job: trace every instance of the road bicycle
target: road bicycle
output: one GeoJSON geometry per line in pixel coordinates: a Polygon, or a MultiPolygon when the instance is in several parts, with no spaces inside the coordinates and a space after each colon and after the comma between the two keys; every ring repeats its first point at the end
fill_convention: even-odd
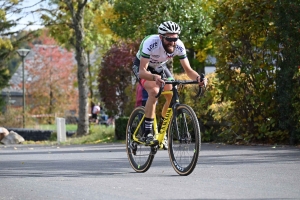
{"type": "MultiPolygon", "coordinates": [[[[129,118],[126,130],[126,148],[127,154],[131,167],[137,172],[142,173],[147,171],[150,167],[153,161],[155,155],[159,149],[164,149],[163,143],[165,136],[167,136],[168,150],[170,161],[174,169],[179,175],[186,176],[192,173],[197,163],[201,146],[201,136],[199,124],[196,114],[191,107],[185,104],[181,104],[179,101],[179,94],[177,88],[180,84],[182,86],[188,84],[198,84],[197,81],[173,80],[169,81],[165,81],[165,84],[172,84],[172,91],[163,91],[164,84],[160,89],[156,97],[158,98],[161,94],[165,94],[169,93],[173,94],[172,99],[168,108],[160,129],[158,128],[156,116],[153,125],[154,137],[158,140],[158,144],[153,146],[146,146],[146,144],[139,139],[143,137],[145,110],[143,106],[137,107],[133,110],[129,118]]],[[[198,97],[202,92],[202,87],[199,87],[199,91],[197,95],[198,97]]],[[[202,81],[204,77],[202,73],[201,77],[202,81]]]]}

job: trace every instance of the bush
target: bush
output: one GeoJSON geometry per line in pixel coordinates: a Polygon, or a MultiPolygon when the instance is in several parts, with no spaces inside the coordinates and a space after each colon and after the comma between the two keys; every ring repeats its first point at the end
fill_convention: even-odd
{"type": "Polygon", "coordinates": [[[295,83],[295,87],[292,89],[294,90],[293,95],[294,93],[292,104],[294,111],[292,118],[296,120],[295,125],[296,123],[295,132],[295,138],[294,138],[296,143],[300,143],[300,66],[298,66],[298,72],[295,74],[294,79],[295,83]]]}
{"type": "Polygon", "coordinates": [[[7,107],[6,111],[2,114],[1,112],[0,117],[0,123],[2,127],[13,127],[18,128],[22,127],[23,121],[22,113],[21,109],[18,108],[14,109],[10,108],[12,107],[7,107]]]}
{"type": "Polygon", "coordinates": [[[119,118],[115,120],[115,139],[118,140],[125,140],[126,138],[126,131],[128,120],[130,118],[126,117],[119,117],[119,118]]]}

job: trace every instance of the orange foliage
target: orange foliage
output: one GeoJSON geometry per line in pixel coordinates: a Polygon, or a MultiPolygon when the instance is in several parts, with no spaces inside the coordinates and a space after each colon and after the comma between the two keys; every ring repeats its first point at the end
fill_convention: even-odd
{"type": "Polygon", "coordinates": [[[73,86],[77,80],[76,73],[74,54],[61,47],[57,46],[54,39],[48,37],[44,33],[38,40],[40,44],[36,44],[32,46],[33,57],[28,57],[25,64],[26,74],[25,72],[26,88],[27,104],[29,108],[29,112],[32,114],[48,114],[61,113],[63,114],[67,111],[73,110],[76,112],[78,108],[78,93],[77,88],[73,86]]]}

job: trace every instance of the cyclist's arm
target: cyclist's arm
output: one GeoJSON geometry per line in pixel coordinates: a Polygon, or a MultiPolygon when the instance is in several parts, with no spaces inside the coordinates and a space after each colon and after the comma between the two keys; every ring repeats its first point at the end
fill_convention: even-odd
{"type": "MultiPolygon", "coordinates": [[[[197,78],[200,77],[198,73],[194,70],[191,68],[188,58],[183,58],[185,59],[180,59],[180,62],[189,78],[193,80],[197,80],[197,78]]],[[[203,81],[198,83],[200,84],[198,85],[202,85],[200,86],[204,85],[203,81]]]]}
{"type": "Polygon", "coordinates": [[[153,74],[148,71],[147,70],[149,63],[150,59],[142,57],[141,56],[140,63],[139,72],[139,76],[142,80],[143,79],[151,81],[154,81],[158,79],[159,77],[160,79],[159,75],[157,75],[153,74]]]}
{"type": "Polygon", "coordinates": [[[183,58],[185,59],[180,59],[180,62],[186,73],[190,79],[195,80],[196,80],[196,79],[199,75],[198,73],[191,68],[188,58],[183,58]]]}

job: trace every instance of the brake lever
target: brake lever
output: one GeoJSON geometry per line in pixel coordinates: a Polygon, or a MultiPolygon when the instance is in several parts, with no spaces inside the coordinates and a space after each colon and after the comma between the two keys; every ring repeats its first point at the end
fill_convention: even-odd
{"type": "MultiPolygon", "coordinates": [[[[204,92],[205,89],[206,91],[206,85],[204,82],[204,86],[200,86],[199,84],[199,89],[197,95],[196,93],[196,97],[203,96],[204,92]]],[[[205,76],[202,72],[200,75],[200,82],[204,81],[205,76]]]]}

